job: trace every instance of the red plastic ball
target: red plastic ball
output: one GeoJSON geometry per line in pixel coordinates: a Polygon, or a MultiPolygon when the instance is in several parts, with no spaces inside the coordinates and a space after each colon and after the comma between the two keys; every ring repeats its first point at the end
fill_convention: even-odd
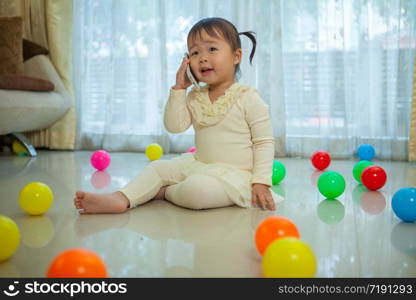
{"type": "Polygon", "coordinates": [[[370,190],[377,190],[384,186],[386,182],[387,178],[387,175],[383,168],[379,167],[381,166],[376,166],[372,165],[374,166],[369,166],[365,168],[361,175],[361,179],[364,186],[368,188],[370,190]]]}
{"type": "Polygon", "coordinates": [[[51,263],[47,272],[47,278],[103,278],[108,277],[108,276],[105,264],[103,261],[94,251],[80,248],[73,248],[65,251],[58,255],[51,263]]]}
{"type": "Polygon", "coordinates": [[[317,151],[312,155],[311,159],[312,165],[317,169],[322,170],[326,169],[329,165],[331,161],[331,159],[329,153],[325,151],[317,151]]]}

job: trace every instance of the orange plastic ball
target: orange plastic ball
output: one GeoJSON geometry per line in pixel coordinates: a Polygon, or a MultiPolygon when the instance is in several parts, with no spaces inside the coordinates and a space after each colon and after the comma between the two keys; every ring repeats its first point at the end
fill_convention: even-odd
{"type": "Polygon", "coordinates": [[[101,278],[108,277],[106,267],[102,259],[93,251],[86,249],[76,248],[67,250],[58,255],[51,263],[47,272],[47,278],[101,278]]]}
{"type": "Polygon", "coordinates": [[[265,219],[261,222],[257,228],[255,235],[255,240],[257,249],[260,255],[263,255],[266,249],[270,243],[277,239],[289,237],[300,238],[300,235],[297,228],[294,223],[287,218],[279,216],[272,216],[265,219]]]}

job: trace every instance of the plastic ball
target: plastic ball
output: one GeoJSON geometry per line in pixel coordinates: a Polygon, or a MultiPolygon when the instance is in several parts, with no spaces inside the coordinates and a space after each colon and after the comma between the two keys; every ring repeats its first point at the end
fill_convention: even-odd
{"type": "Polygon", "coordinates": [[[313,166],[317,169],[322,170],[326,169],[330,164],[331,160],[329,153],[325,151],[316,151],[311,157],[311,161],[313,166]]]}
{"type": "Polygon", "coordinates": [[[369,166],[373,165],[375,164],[369,161],[363,160],[355,164],[354,168],[353,169],[353,176],[357,182],[362,183],[361,180],[361,175],[364,169],[369,166]]]}
{"type": "Polygon", "coordinates": [[[336,198],[342,194],[345,190],[345,186],[346,186],[345,180],[342,175],[336,172],[332,171],[328,171],[326,172],[325,172],[319,177],[318,182],[318,188],[320,193],[327,198],[332,199],[336,198]]]}
{"type": "Polygon", "coordinates": [[[148,145],[145,151],[145,153],[149,160],[154,161],[154,160],[158,160],[163,154],[163,150],[161,146],[157,144],[152,144],[148,145]]]}
{"type": "Polygon", "coordinates": [[[259,225],[256,230],[255,237],[256,246],[258,251],[260,255],[263,255],[267,247],[270,243],[276,239],[288,237],[292,237],[299,238],[300,236],[297,228],[293,222],[288,219],[284,217],[276,216],[272,216],[263,220],[259,225]]]}
{"type": "Polygon", "coordinates": [[[416,188],[412,187],[405,187],[407,188],[402,188],[397,191],[393,196],[391,204],[393,210],[397,217],[406,222],[416,222],[416,188]]]}
{"type": "Polygon", "coordinates": [[[189,153],[193,153],[196,152],[196,148],[193,146],[189,148],[187,152],[189,153]]]}
{"type": "Polygon", "coordinates": [[[111,161],[111,157],[109,153],[103,150],[98,150],[93,153],[90,158],[91,165],[96,169],[99,170],[103,170],[107,168],[110,165],[111,161]]]}
{"type": "Polygon", "coordinates": [[[12,143],[12,148],[13,152],[19,155],[28,155],[28,151],[27,150],[18,140],[14,140],[12,143]]]}
{"type": "Polygon", "coordinates": [[[108,277],[107,269],[103,261],[94,251],[86,249],[76,248],[67,250],[58,255],[51,263],[46,274],[48,278],[101,278],[108,277]]]}
{"type": "Polygon", "coordinates": [[[0,214],[0,262],[4,261],[13,255],[17,249],[20,243],[20,232],[18,227],[14,221],[8,217],[0,214]]]}
{"type": "Polygon", "coordinates": [[[19,198],[19,204],[22,209],[30,215],[40,215],[44,213],[49,209],[53,202],[53,198],[54,198],[52,190],[45,184],[40,182],[33,182],[28,184],[20,191],[19,198]]]}
{"type": "Polygon", "coordinates": [[[316,258],[311,248],[305,243],[299,239],[295,238],[282,238],[274,241],[268,246],[264,254],[262,262],[263,276],[269,278],[309,278],[315,276],[317,268],[316,258]]]}
{"type": "Polygon", "coordinates": [[[284,178],[286,174],[286,169],[284,165],[280,162],[276,160],[275,160],[273,164],[272,175],[272,184],[274,185],[280,183],[284,178]]]}
{"type": "Polygon", "coordinates": [[[378,166],[370,166],[366,168],[365,168],[362,173],[361,175],[361,179],[364,186],[371,190],[377,190],[384,186],[386,182],[387,178],[387,175],[383,168],[382,168],[378,166]]]}
{"type": "Polygon", "coordinates": [[[360,159],[361,160],[365,160],[370,161],[374,158],[375,154],[375,150],[374,147],[368,144],[363,144],[358,147],[357,154],[360,159]]]}

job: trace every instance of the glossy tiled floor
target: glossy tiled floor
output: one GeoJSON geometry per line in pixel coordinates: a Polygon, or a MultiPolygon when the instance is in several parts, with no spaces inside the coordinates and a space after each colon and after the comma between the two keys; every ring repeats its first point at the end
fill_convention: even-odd
{"type": "MultiPolygon", "coordinates": [[[[131,153],[112,153],[112,165],[105,171],[97,172],[89,165],[89,157],[92,152],[57,152],[41,151],[35,159],[10,155],[0,155],[0,214],[9,216],[18,224],[22,237],[20,245],[13,257],[0,264],[0,277],[43,277],[52,259],[63,250],[75,247],[82,247],[94,250],[105,260],[110,277],[261,277],[261,258],[257,253],[253,238],[256,227],[266,217],[274,214],[288,217],[297,225],[303,240],[311,246],[317,258],[318,266],[317,277],[416,277],[416,224],[401,223],[391,209],[391,196],[398,188],[416,185],[416,165],[402,162],[378,162],[386,171],[389,177],[387,184],[379,192],[371,192],[357,185],[352,176],[352,169],[356,161],[333,161],[330,168],[343,174],[347,182],[346,192],[336,200],[324,200],[315,186],[319,173],[314,171],[308,159],[285,158],[280,160],[286,165],[287,175],[283,183],[275,187],[275,191],[286,198],[274,212],[234,207],[201,211],[194,211],[181,208],[164,201],[153,201],[122,214],[112,215],[79,215],[72,202],[74,192],[78,189],[102,193],[112,191],[124,185],[149,162],[143,154],[131,153]],[[45,215],[31,218],[20,210],[17,200],[20,189],[26,184],[34,181],[40,181],[49,185],[55,196],[53,205],[45,215]]],[[[169,159],[172,155],[163,158],[169,159]]]]}

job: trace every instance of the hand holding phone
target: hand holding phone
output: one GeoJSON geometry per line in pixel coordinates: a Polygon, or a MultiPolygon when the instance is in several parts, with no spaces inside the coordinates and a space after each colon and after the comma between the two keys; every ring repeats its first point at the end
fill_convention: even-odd
{"type": "MultiPolygon", "coordinates": [[[[197,90],[201,89],[200,88],[200,87],[197,81],[194,76],[190,67],[190,64],[188,64],[186,70],[187,77],[197,90]]],[[[189,57],[189,56],[186,52],[185,55],[188,59],[189,57]]]]}

